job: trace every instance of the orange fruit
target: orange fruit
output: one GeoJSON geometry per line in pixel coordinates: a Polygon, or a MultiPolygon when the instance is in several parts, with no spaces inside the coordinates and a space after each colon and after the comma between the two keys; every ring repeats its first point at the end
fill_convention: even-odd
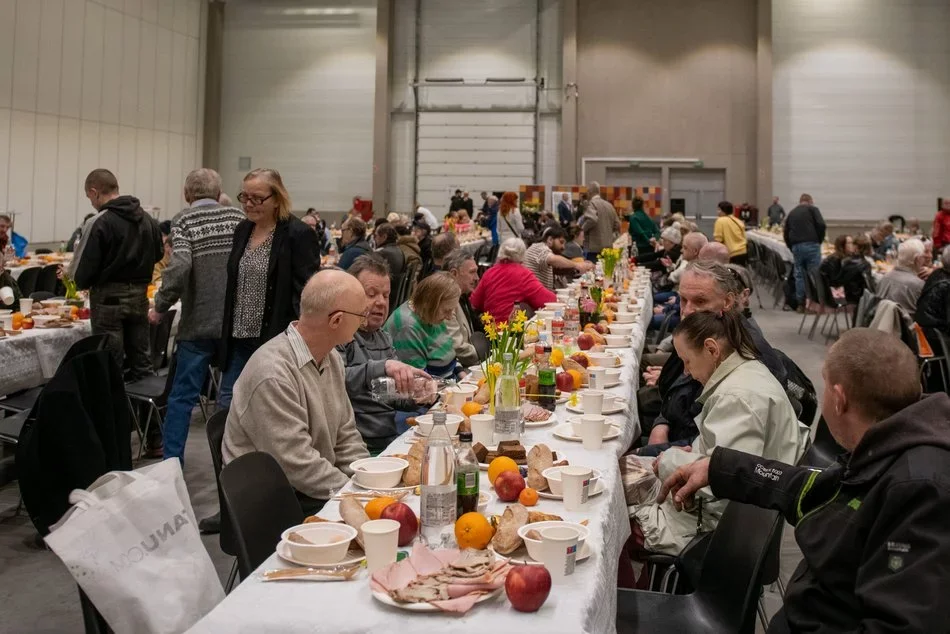
{"type": "Polygon", "coordinates": [[[454,529],[456,540],[460,549],[471,548],[481,550],[486,548],[492,539],[493,533],[492,523],[478,512],[469,512],[464,514],[456,521],[454,529]]]}
{"type": "Polygon", "coordinates": [[[379,520],[382,512],[387,506],[396,502],[395,498],[387,497],[379,497],[371,500],[365,505],[365,511],[370,520],[379,520]]]}
{"type": "Polygon", "coordinates": [[[538,491],[532,488],[528,487],[521,491],[518,499],[519,503],[526,507],[535,506],[538,502],[539,498],[538,491]]]}
{"type": "Polygon", "coordinates": [[[580,389],[582,386],[583,378],[581,373],[577,370],[572,369],[567,371],[573,378],[574,386],[574,390],[580,389]]]}
{"type": "Polygon", "coordinates": [[[461,406],[461,413],[466,417],[470,417],[474,415],[478,414],[482,412],[482,405],[473,401],[470,401],[461,406]]]}
{"type": "Polygon", "coordinates": [[[12,314],[12,330],[20,330],[23,324],[24,316],[21,312],[16,312],[12,314]]]}
{"type": "Polygon", "coordinates": [[[493,483],[502,472],[511,471],[520,472],[518,465],[513,459],[504,456],[500,456],[492,460],[493,461],[489,464],[488,475],[489,481],[493,483]]]}

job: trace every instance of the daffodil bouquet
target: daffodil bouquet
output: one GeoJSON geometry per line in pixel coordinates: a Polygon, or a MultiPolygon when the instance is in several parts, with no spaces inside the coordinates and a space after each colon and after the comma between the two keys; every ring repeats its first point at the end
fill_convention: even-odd
{"type": "Polygon", "coordinates": [[[518,310],[511,318],[511,322],[496,322],[490,313],[484,313],[481,318],[486,336],[490,344],[490,350],[488,355],[481,365],[486,381],[490,395],[489,402],[490,413],[494,415],[495,404],[494,399],[498,377],[503,373],[503,361],[505,353],[511,353],[513,361],[513,373],[520,378],[524,375],[530,363],[530,358],[521,359],[521,353],[524,347],[525,332],[530,324],[524,310],[518,310]]]}
{"type": "Polygon", "coordinates": [[[602,264],[605,278],[612,279],[616,265],[622,258],[622,253],[621,249],[615,248],[606,248],[600,251],[598,258],[602,264]]]}

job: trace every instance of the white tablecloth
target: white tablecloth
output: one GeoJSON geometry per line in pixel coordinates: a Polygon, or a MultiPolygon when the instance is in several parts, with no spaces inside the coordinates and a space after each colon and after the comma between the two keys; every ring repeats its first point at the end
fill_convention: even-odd
{"type": "Polygon", "coordinates": [[[19,278],[23,271],[29,268],[42,268],[42,265],[28,265],[30,266],[8,267],[6,268],[11,274],[15,280],[19,278]]]}
{"type": "MultiPolygon", "coordinates": [[[[587,632],[599,634],[615,632],[617,567],[620,550],[630,534],[628,515],[617,460],[640,432],[635,396],[639,377],[638,368],[644,340],[644,332],[652,311],[652,297],[648,297],[642,310],[640,327],[635,329],[631,348],[622,351],[621,384],[609,391],[629,399],[628,412],[608,417],[622,428],[622,435],[597,452],[585,451],[581,444],[557,439],[551,433],[554,425],[526,430],[523,442],[527,447],[542,441],[573,464],[600,468],[607,491],[590,499],[588,509],[568,514],[559,501],[541,499],[536,510],[557,514],[569,520],[589,519],[590,539],[595,554],[577,565],[574,574],[563,583],[555,585],[546,603],[538,613],[519,613],[510,606],[503,591],[496,598],[479,605],[464,615],[414,614],[383,605],[372,598],[364,571],[352,582],[262,582],[258,575],[263,570],[290,567],[273,554],[250,578],[245,580],[220,604],[190,631],[194,633],[295,632],[369,633],[373,634],[419,632],[433,633],[484,632],[490,634],[530,632],[542,632],[546,634],[587,632]]],[[[393,443],[384,453],[405,453],[413,433],[412,429],[393,443]]],[[[339,519],[338,502],[329,502],[320,515],[330,519],[339,519]]],[[[493,499],[487,513],[500,515],[505,505],[493,499]]],[[[563,404],[555,410],[559,422],[565,421],[569,413],[563,404]]],[[[419,498],[411,495],[406,501],[418,512],[419,498]]],[[[482,491],[490,490],[484,471],[480,483],[482,491]]]]}
{"type": "Polygon", "coordinates": [[[792,252],[784,242],[779,238],[769,233],[764,233],[754,230],[749,230],[746,234],[748,240],[752,241],[761,246],[777,253],[786,262],[794,262],[794,258],[792,252]]]}
{"type": "Polygon", "coordinates": [[[483,238],[466,243],[460,246],[461,250],[474,256],[478,249],[489,240],[483,238]]]}
{"type": "Polygon", "coordinates": [[[0,395],[7,394],[39,386],[51,379],[70,346],[78,340],[91,334],[90,321],[77,321],[72,328],[41,329],[37,328],[22,331],[24,334],[0,338],[0,395]]]}

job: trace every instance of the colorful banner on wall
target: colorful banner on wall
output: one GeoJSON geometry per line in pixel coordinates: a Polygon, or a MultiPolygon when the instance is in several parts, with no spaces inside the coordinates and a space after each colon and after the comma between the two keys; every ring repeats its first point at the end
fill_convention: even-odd
{"type": "Polygon", "coordinates": [[[650,217],[659,217],[662,212],[662,187],[638,187],[635,191],[637,197],[640,197],[644,202],[644,210],[650,217]]]}
{"type": "Polygon", "coordinates": [[[519,185],[519,201],[520,211],[525,212],[526,210],[536,212],[544,211],[545,205],[545,197],[546,187],[543,185],[519,185]]]}

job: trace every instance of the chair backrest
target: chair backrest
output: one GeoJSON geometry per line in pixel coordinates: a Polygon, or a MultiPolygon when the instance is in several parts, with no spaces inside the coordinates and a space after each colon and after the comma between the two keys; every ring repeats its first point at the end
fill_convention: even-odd
{"type": "Polygon", "coordinates": [[[105,334],[94,334],[83,338],[73,343],[67,351],[59,365],[61,366],[72,359],[82,354],[95,351],[104,350],[108,347],[109,339],[109,335],[105,334]]]}
{"type": "Polygon", "coordinates": [[[37,282],[42,269],[41,267],[29,267],[22,271],[16,281],[22,295],[27,297],[37,290],[37,282]]]}
{"type": "Polygon", "coordinates": [[[656,333],[654,344],[659,344],[666,336],[672,320],[674,316],[674,312],[671,311],[665,315],[656,333]]]}
{"type": "Polygon", "coordinates": [[[52,293],[56,292],[59,281],[57,275],[60,264],[49,264],[42,269],[38,277],[35,288],[36,291],[46,291],[52,293]]]}
{"type": "Polygon", "coordinates": [[[475,349],[480,362],[485,360],[488,356],[490,352],[490,344],[485,334],[481,332],[473,332],[471,338],[471,342],[475,349]]]}
{"type": "Polygon", "coordinates": [[[35,301],[43,301],[54,297],[54,293],[46,291],[35,291],[30,293],[29,297],[35,301]]]}
{"type": "Polygon", "coordinates": [[[220,515],[220,524],[219,543],[222,551],[229,555],[235,556],[237,552],[233,527],[228,516],[224,511],[224,501],[219,479],[223,464],[222,451],[223,438],[225,431],[228,410],[221,410],[214,413],[208,420],[206,424],[206,433],[212,460],[219,501],[220,515]]]}
{"type": "Polygon", "coordinates": [[[866,288],[863,292],[856,309],[854,327],[865,327],[871,322],[872,310],[876,301],[876,295],[870,290],[866,288]]]}
{"type": "Polygon", "coordinates": [[[724,621],[735,625],[729,631],[740,632],[752,632],[755,616],[755,609],[761,590],[761,580],[765,561],[779,524],[782,520],[777,512],[733,501],[728,504],[712,537],[705,558],[696,593],[707,595],[709,605],[714,606],[724,621]]]}
{"type": "Polygon", "coordinates": [[[818,277],[819,275],[817,270],[807,270],[804,277],[806,298],[816,304],[823,304],[823,300],[819,290],[820,289],[818,277]]]}
{"type": "Polygon", "coordinates": [[[833,437],[823,416],[821,415],[816,426],[812,448],[816,457],[822,457],[827,464],[823,465],[817,465],[809,464],[806,466],[827,466],[834,462],[838,456],[842,454],[846,451],[833,437]]]}
{"type": "Polygon", "coordinates": [[[153,370],[156,372],[165,366],[168,360],[167,356],[168,344],[170,339],[173,322],[177,311],[172,308],[162,315],[161,321],[156,325],[150,326],[149,333],[149,342],[150,360],[153,370]]]}
{"type": "Polygon", "coordinates": [[[227,514],[234,530],[239,570],[242,578],[246,578],[273,553],[280,540],[281,532],[303,522],[304,514],[294,491],[277,461],[265,452],[252,452],[236,458],[222,469],[219,479],[224,505],[221,514],[227,514]]]}

